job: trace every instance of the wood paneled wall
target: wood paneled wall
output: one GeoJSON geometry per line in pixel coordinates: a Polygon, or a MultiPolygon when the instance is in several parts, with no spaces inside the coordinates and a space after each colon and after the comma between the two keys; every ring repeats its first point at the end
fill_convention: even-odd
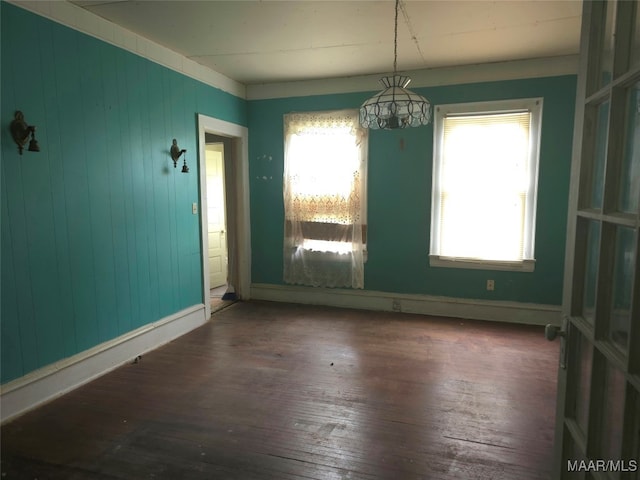
{"type": "Polygon", "coordinates": [[[199,216],[192,214],[192,202],[198,202],[197,118],[200,113],[246,126],[246,101],[199,82],[116,47],[6,3],[0,3],[2,29],[1,62],[2,187],[1,288],[1,380],[2,384],[36,369],[89,348],[202,301],[202,284],[199,216]],[[35,126],[41,153],[25,152],[20,156],[8,130],[15,111],[22,110],[28,123],[35,126]],[[182,175],[179,165],[175,170],[168,151],[174,137],[185,150],[191,173],[182,175]]]}

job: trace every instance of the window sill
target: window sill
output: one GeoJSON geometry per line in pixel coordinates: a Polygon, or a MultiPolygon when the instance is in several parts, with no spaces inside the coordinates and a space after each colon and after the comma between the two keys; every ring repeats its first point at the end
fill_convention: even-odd
{"type": "Polygon", "coordinates": [[[511,271],[530,272],[534,272],[535,260],[511,261],[501,261],[479,260],[467,258],[447,257],[443,257],[436,255],[429,255],[430,267],[458,268],[467,269],[496,270],[511,271]]]}
{"type": "MultiPolygon", "coordinates": [[[[339,252],[322,250],[318,250],[310,249],[302,247],[294,247],[294,250],[298,248],[305,251],[307,254],[316,255],[321,255],[323,254],[332,256],[334,261],[351,261],[351,257],[349,252],[339,252]]],[[[368,252],[365,248],[363,251],[363,262],[366,263],[368,259],[368,252]]]]}

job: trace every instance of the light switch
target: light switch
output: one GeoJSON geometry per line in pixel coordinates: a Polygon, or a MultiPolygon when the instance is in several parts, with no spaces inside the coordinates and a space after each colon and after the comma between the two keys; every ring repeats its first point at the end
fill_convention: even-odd
{"type": "Polygon", "coordinates": [[[198,205],[195,201],[193,204],[192,202],[192,213],[195,215],[199,214],[198,213],[198,205]]]}

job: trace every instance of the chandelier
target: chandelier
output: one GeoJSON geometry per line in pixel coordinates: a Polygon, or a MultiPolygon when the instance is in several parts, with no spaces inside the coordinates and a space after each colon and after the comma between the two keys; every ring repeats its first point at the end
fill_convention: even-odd
{"type": "Polygon", "coordinates": [[[386,88],[364,102],[360,108],[360,123],[363,127],[371,129],[393,129],[419,126],[428,124],[431,119],[431,106],[429,100],[405,88],[410,82],[410,77],[397,74],[397,35],[399,0],[395,1],[394,55],[393,76],[386,76],[379,80],[386,88]]]}

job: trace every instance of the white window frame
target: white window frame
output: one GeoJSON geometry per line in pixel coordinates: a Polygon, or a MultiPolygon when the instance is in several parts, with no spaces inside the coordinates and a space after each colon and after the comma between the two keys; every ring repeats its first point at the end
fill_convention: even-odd
{"type": "Polygon", "coordinates": [[[441,267],[475,269],[518,271],[533,272],[535,265],[534,253],[537,193],[541,128],[543,102],[543,98],[527,98],[496,101],[440,105],[435,107],[434,124],[434,143],[431,217],[431,234],[429,258],[431,267],[441,267]],[[531,111],[528,168],[529,166],[529,179],[527,200],[524,217],[524,248],[522,260],[510,261],[441,256],[439,230],[441,222],[441,168],[443,160],[444,119],[449,116],[459,116],[522,112],[531,111]]]}
{"type": "MultiPolygon", "coordinates": [[[[360,193],[362,204],[362,210],[363,226],[367,229],[367,212],[368,206],[367,189],[368,179],[367,181],[368,147],[368,132],[365,128],[361,130],[363,135],[362,142],[359,146],[359,155],[362,168],[360,172],[362,180],[362,189],[360,193]]],[[[313,246],[320,247],[316,250],[338,254],[343,253],[347,253],[352,250],[348,248],[349,242],[343,242],[323,240],[309,239],[305,238],[302,245],[298,246],[311,250],[314,250],[313,246]],[[324,249],[320,248],[324,245],[324,249]]],[[[352,112],[357,123],[358,121],[358,109],[344,109],[342,110],[299,112],[294,112],[294,114],[302,116],[306,115],[310,117],[333,113],[338,114],[341,112],[352,112]]],[[[362,246],[365,260],[367,259],[367,242],[365,241],[362,246]]],[[[286,149],[286,139],[287,133],[285,127],[285,159],[287,154],[286,149]]]]}
{"type": "Polygon", "coordinates": [[[284,115],[284,155],[283,190],[284,207],[283,278],[286,283],[331,288],[364,288],[364,264],[367,259],[366,241],[367,219],[367,173],[368,131],[360,126],[357,109],[289,113],[284,115]]]}

